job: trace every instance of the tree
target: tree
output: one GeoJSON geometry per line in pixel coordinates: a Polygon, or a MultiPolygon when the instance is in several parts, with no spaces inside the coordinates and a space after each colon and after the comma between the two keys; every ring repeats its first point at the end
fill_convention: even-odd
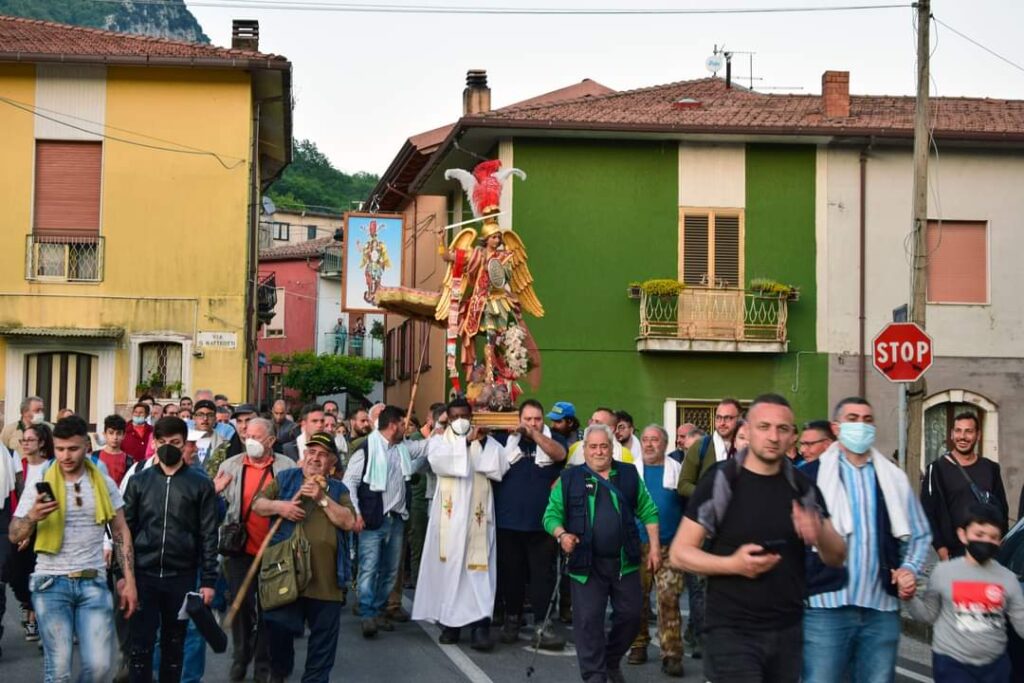
{"type": "Polygon", "coordinates": [[[383,361],[343,355],[317,355],[311,352],[298,352],[287,356],[273,358],[273,362],[286,364],[287,370],[282,379],[284,386],[299,391],[304,400],[311,400],[317,396],[347,392],[361,397],[371,392],[374,382],[379,381],[383,378],[383,361]]]}
{"type": "Polygon", "coordinates": [[[340,213],[352,208],[352,202],[365,200],[379,179],[378,175],[362,172],[347,174],[336,169],[329,160],[310,139],[293,142],[293,160],[280,177],[269,189],[268,194],[278,207],[295,209],[310,208],[340,213]]]}

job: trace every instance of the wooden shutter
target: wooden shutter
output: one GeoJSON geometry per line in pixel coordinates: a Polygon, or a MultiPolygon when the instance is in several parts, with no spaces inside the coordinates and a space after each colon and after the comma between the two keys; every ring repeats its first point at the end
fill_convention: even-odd
{"type": "Polygon", "coordinates": [[[59,236],[96,237],[99,232],[102,145],[98,142],[41,141],[36,143],[34,234],[38,236],[59,236]]]}
{"type": "Polygon", "coordinates": [[[690,285],[700,285],[708,272],[709,258],[709,216],[705,214],[684,214],[683,257],[683,283],[690,285]]]}
{"type": "Polygon", "coordinates": [[[740,287],[740,223],[739,216],[725,216],[716,214],[714,225],[714,271],[715,285],[723,285],[729,287],[740,287]]]}
{"type": "Polygon", "coordinates": [[[929,302],[942,303],[970,303],[983,304],[988,302],[988,261],[987,224],[983,222],[973,222],[929,221],[927,237],[928,269],[927,298],[929,302]]]}

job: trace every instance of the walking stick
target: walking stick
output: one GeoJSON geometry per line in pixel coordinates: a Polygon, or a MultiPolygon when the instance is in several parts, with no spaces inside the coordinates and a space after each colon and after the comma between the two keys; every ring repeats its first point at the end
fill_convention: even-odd
{"type": "Polygon", "coordinates": [[[416,373],[414,381],[411,388],[409,402],[405,417],[404,428],[403,433],[408,430],[408,426],[411,420],[415,400],[420,380],[428,346],[427,341],[429,339],[430,327],[428,323],[425,327],[421,340],[421,350],[419,362],[416,368],[416,373]]]}
{"type": "MultiPolygon", "coordinates": [[[[278,518],[272,525],[260,546],[234,599],[223,622],[223,629],[230,629],[232,623],[246,597],[249,587],[259,570],[261,559],[271,540],[284,520],[283,516],[278,518]]],[[[301,490],[294,495],[290,502],[295,502],[299,500],[301,494],[301,490]]]]}
{"type": "Polygon", "coordinates": [[[533,652],[531,659],[526,671],[527,678],[530,678],[536,671],[534,666],[539,650],[541,638],[541,634],[546,631],[550,624],[553,608],[559,596],[562,576],[567,566],[567,557],[559,550],[557,561],[557,572],[555,584],[540,631],[535,634],[533,652]]]}

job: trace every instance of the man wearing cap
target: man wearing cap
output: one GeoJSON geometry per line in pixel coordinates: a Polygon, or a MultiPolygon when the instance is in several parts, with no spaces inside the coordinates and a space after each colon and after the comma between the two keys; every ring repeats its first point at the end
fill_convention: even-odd
{"type": "Polygon", "coordinates": [[[560,435],[565,444],[566,448],[579,441],[579,424],[574,404],[567,402],[556,402],[546,417],[551,422],[550,427],[552,432],[560,435]]]}
{"type": "Polygon", "coordinates": [[[188,435],[187,425],[178,418],[169,417],[158,420],[153,433],[157,448],[154,464],[128,479],[124,496],[126,521],[131,532],[135,549],[135,568],[141,608],[129,621],[129,674],[131,680],[151,680],[156,632],[160,630],[160,681],[177,681],[181,679],[187,623],[176,618],[187,593],[196,589],[197,577],[204,603],[209,605],[213,598],[217,571],[217,508],[214,487],[209,478],[183,461],[188,435]]]}
{"type": "Polygon", "coordinates": [[[296,523],[301,525],[310,549],[311,578],[295,602],[265,613],[270,646],[271,683],[283,682],[294,669],[294,637],[303,635],[305,624],[309,626],[305,667],[302,679],[306,681],[328,681],[335,660],[343,596],[342,589],[350,578],[349,549],[343,532],[352,530],[355,524],[355,513],[348,490],[342,482],[328,476],[337,463],[338,453],[333,434],[319,432],[312,434],[305,445],[301,467],[281,470],[255,499],[251,508],[255,514],[265,517],[280,517],[283,521],[271,543],[277,543],[292,537],[296,523]]]}
{"type": "MultiPolygon", "coordinates": [[[[230,457],[219,468],[218,479],[228,479],[228,484],[221,494],[227,505],[225,525],[237,524],[244,528],[243,546],[223,560],[223,568],[229,591],[229,600],[233,601],[270,527],[270,519],[253,513],[252,504],[257,494],[282,471],[297,467],[291,459],[273,451],[276,429],[268,419],[251,417],[238,426],[246,433],[245,453],[230,457]]],[[[230,671],[230,681],[244,681],[248,664],[255,659],[254,678],[258,681],[266,681],[270,674],[269,651],[263,620],[256,597],[256,583],[252,582],[240,610],[232,624],[233,662],[230,671]]]]}
{"type": "Polygon", "coordinates": [[[300,412],[300,431],[294,440],[284,445],[282,453],[301,465],[306,443],[312,435],[323,430],[324,414],[322,405],[318,403],[311,403],[303,406],[300,412]]]}

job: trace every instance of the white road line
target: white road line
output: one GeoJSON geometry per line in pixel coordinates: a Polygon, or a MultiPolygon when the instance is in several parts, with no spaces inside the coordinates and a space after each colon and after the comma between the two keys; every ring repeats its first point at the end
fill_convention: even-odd
{"type": "MultiPolygon", "coordinates": [[[[440,628],[427,622],[419,621],[417,623],[420,627],[459,670],[470,683],[494,683],[492,679],[461,650],[458,645],[449,645],[438,643],[437,638],[440,633],[440,628]]],[[[402,601],[406,611],[412,612],[412,602],[404,595],[402,601]]]]}
{"type": "Polygon", "coordinates": [[[932,683],[934,678],[896,666],[896,672],[897,674],[915,681],[919,681],[922,683],[932,683]]]}

